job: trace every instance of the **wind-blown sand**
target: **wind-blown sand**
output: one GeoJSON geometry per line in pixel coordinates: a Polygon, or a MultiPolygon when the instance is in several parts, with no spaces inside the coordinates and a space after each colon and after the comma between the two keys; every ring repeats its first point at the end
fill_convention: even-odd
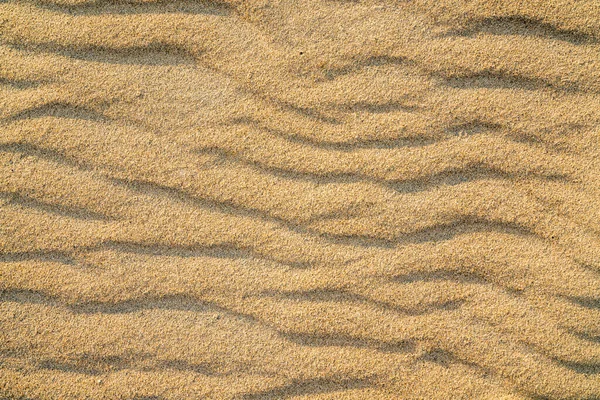
{"type": "Polygon", "coordinates": [[[323,1],[9,0],[0,3],[0,399],[600,399],[600,1],[406,0],[323,1]]]}

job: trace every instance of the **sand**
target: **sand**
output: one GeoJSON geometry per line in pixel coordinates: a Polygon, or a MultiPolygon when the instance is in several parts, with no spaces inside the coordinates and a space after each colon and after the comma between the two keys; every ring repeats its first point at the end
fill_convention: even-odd
{"type": "Polygon", "coordinates": [[[600,399],[600,3],[596,0],[439,0],[272,0],[0,0],[0,399],[600,399]]]}

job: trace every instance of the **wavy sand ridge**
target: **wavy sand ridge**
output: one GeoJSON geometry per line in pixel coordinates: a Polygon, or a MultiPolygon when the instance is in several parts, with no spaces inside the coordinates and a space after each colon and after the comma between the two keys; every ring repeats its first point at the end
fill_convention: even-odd
{"type": "Polygon", "coordinates": [[[600,7],[596,1],[388,1],[12,0],[0,2],[0,326],[0,398],[14,399],[122,398],[127,399],[317,399],[599,399],[600,393],[600,7]]]}

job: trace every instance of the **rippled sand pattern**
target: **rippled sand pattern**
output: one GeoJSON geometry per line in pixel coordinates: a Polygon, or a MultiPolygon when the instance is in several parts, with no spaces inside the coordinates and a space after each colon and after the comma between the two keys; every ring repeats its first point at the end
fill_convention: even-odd
{"type": "Polygon", "coordinates": [[[276,0],[2,0],[0,8],[0,399],[600,399],[600,1],[408,0],[320,1],[276,0]]]}

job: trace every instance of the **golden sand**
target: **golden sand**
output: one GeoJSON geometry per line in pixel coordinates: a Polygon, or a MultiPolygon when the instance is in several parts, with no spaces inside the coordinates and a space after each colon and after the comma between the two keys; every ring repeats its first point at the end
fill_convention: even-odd
{"type": "Polygon", "coordinates": [[[0,5],[0,399],[600,399],[600,1],[566,0],[271,0],[3,0],[0,5]]]}

